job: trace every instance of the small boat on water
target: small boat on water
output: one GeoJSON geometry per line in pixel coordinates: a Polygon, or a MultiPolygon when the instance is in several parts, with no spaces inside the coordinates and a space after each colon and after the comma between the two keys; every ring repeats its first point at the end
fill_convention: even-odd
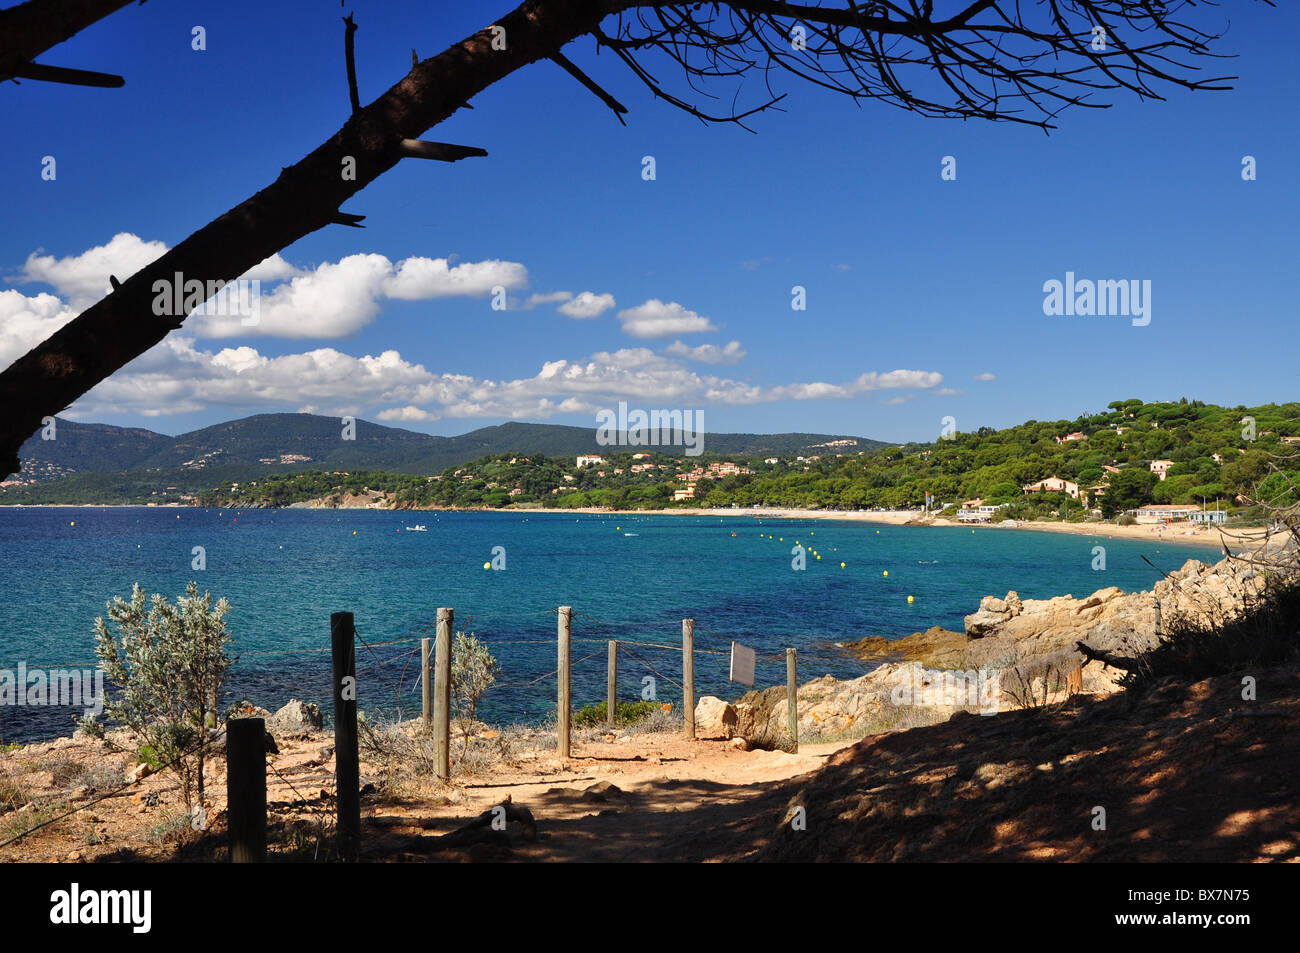
{"type": "Polygon", "coordinates": [[[418,524],[415,526],[408,526],[404,529],[409,532],[427,532],[427,527],[423,524],[418,524]]]}

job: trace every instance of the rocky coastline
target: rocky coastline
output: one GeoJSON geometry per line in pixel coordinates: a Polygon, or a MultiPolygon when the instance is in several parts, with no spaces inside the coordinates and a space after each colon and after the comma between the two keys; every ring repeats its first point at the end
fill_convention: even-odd
{"type": "MultiPolygon", "coordinates": [[[[842,647],[865,660],[879,663],[875,669],[855,679],[843,680],[826,675],[798,687],[798,732],[800,741],[827,740],[908,728],[945,721],[958,711],[987,713],[1063,701],[1073,694],[1107,695],[1116,691],[1123,671],[1086,658],[1077,646],[1081,642],[1098,651],[1131,657],[1157,645],[1160,633],[1174,620],[1194,622],[1221,621],[1233,615],[1263,587],[1263,571],[1246,561],[1228,557],[1213,565],[1192,559],[1148,590],[1128,594],[1117,587],[1104,587],[1083,598],[1066,595],[1044,600],[1022,600],[1015,591],[982,599],[977,610],[964,618],[964,633],[936,627],[893,641],[873,636],[842,647]]],[[[697,730],[704,737],[721,735],[738,739],[737,746],[789,747],[787,688],[778,686],[748,693],[733,704],[709,695],[699,700],[696,711],[697,730]]]]}

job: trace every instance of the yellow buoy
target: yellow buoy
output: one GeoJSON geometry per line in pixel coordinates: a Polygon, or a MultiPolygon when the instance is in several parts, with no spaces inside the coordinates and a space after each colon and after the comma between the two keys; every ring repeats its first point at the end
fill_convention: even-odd
{"type": "Polygon", "coordinates": [[[357,535],[357,531],[353,531],[352,534],[353,536],[357,535]]]}
{"type": "Polygon", "coordinates": [[[888,570],[883,571],[883,577],[888,577],[889,573],[888,570]]]}
{"type": "Polygon", "coordinates": [[[910,594],[907,598],[907,602],[910,604],[914,602],[914,597],[910,594]]]}
{"type": "Polygon", "coordinates": [[[490,570],[491,566],[490,562],[486,562],[482,565],[485,570],[490,570]]]}
{"type": "Polygon", "coordinates": [[[816,560],[818,560],[819,561],[821,557],[819,556],[821,555],[816,555],[816,560]]]}
{"type": "Polygon", "coordinates": [[[840,566],[842,569],[845,568],[846,565],[843,561],[842,563],[841,561],[840,566]]]}
{"type": "Polygon", "coordinates": [[[71,526],[75,527],[75,521],[70,521],[70,526],[71,526]]]}

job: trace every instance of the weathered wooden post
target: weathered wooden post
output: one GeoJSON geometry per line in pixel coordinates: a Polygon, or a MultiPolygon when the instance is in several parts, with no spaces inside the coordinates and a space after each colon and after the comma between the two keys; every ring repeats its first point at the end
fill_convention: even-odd
{"type": "Polygon", "coordinates": [[[436,777],[444,781],[450,778],[450,709],[452,634],[454,626],[454,609],[442,606],[437,612],[433,698],[433,711],[436,777]]]}
{"type": "Polygon", "coordinates": [[[359,855],[360,833],[360,793],[357,721],[357,691],[354,638],[355,634],[354,617],[350,611],[331,614],[331,627],[336,774],[337,842],[340,858],[345,861],[355,861],[359,855]]]}
{"type": "Polygon", "coordinates": [[[266,851],[267,797],[265,755],[266,749],[265,722],[262,718],[231,719],[227,724],[227,810],[230,856],[231,863],[256,863],[265,861],[266,851]]]}
{"type": "Polygon", "coordinates": [[[693,656],[695,619],[684,619],[682,623],[683,679],[683,697],[684,736],[689,739],[695,739],[694,661],[693,656]]]}
{"type": "Polygon", "coordinates": [[[432,725],[432,705],[433,687],[431,683],[431,658],[432,640],[425,636],[421,641],[421,672],[422,694],[422,723],[426,732],[432,725]]]}
{"type": "Polygon", "coordinates": [[[618,641],[610,640],[608,644],[607,685],[607,723],[610,728],[615,728],[617,723],[617,673],[618,641]]]}
{"type": "Polygon", "coordinates": [[[787,673],[788,727],[791,736],[792,752],[798,753],[798,710],[797,687],[797,654],[795,648],[788,648],[786,653],[787,673]]]}
{"type": "Polygon", "coordinates": [[[567,759],[570,754],[570,747],[571,671],[571,621],[572,607],[562,605],[558,610],[558,647],[557,738],[558,758],[567,759]]]}

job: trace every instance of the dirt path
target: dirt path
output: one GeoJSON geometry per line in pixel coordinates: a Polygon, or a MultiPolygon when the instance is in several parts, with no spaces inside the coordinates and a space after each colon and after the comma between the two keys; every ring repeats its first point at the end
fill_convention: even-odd
{"type": "MultiPolygon", "coordinates": [[[[847,743],[803,745],[799,753],[736,750],[720,739],[688,741],[676,734],[653,733],[612,741],[575,743],[567,763],[556,759],[554,750],[519,751],[514,766],[499,765],[481,776],[456,777],[449,786],[427,777],[398,783],[393,793],[371,787],[363,797],[363,860],[465,859],[465,851],[444,850],[433,841],[506,800],[528,807],[538,822],[538,838],[526,841],[511,830],[512,851],[472,848],[473,857],[530,860],[652,860],[682,827],[682,819],[713,811],[733,813],[739,804],[766,794],[772,784],[815,771],[847,743]]],[[[124,751],[107,752],[100,742],[77,737],[0,754],[0,783],[20,793],[0,816],[0,842],[24,828],[81,808],[0,849],[0,861],[157,861],[177,858],[201,860],[213,857],[225,841],[225,764],[218,760],[208,773],[211,822],[204,836],[186,834],[179,788],[170,774],[150,776],[112,796],[86,789],[87,773],[129,769],[134,759],[124,751]],[[178,839],[194,841],[178,852],[178,839]]],[[[269,842],[273,856],[309,860],[333,818],[334,766],[329,736],[321,734],[298,740],[279,740],[280,753],[268,759],[269,842]]],[[[363,780],[380,776],[376,766],[362,763],[363,780]]]]}
{"type": "MultiPolygon", "coordinates": [[[[1075,699],[1063,708],[1011,711],[987,718],[963,713],[941,724],[869,737],[858,743],[805,745],[798,754],[737,750],[721,739],[688,741],[667,732],[578,742],[564,763],[544,747],[515,750],[510,763],[443,785],[424,775],[363,793],[363,859],[371,862],[484,861],[942,861],[1007,860],[1300,862],[1300,670],[1284,666],[1255,672],[1260,700],[1243,700],[1241,675],[1223,676],[1188,685],[1170,681],[1144,694],[1075,699]],[[507,800],[531,813],[469,843],[444,838],[507,800]],[[788,823],[797,807],[803,807],[804,828],[788,823]],[[1096,826],[1098,807],[1105,810],[1105,827],[1096,826]]],[[[0,840],[72,806],[84,808],[0,849],[0,861],[213,861],[226,849],[223,765],[218,761],[209,779],[214,821],[203,834],[189,835],[174,780],[156,776],[91,805],[85,780],[132,760],[83,738],[0,754],[0,840]]],[[[281,753],[268,759],[269,837],[272,861],[330,860],[334,767],[328,736],[280,742],[281,753]]],[[[362,778],[379,778],[378,766],[363,764],[362,778]]]]}
{"type": "MultiPolygon", "coordinates": [[[[775,784],[815,772],[848,743],[803,745],[798,754],[770,751],[739,751],[719,739],[688,741],[674,734],[633,735],[626,743],[595,742],[575,746],[567,763],[562,764],[549,752],[525,761],[518,769],[497,771],[490,778],[465,780],[454,788],[449,803],[431,803],[424,798],[376,799],[365,806],[363,824],[393,833],[391,837],[371,838],[365,850],[370,859],[462,859],[462,851],[442,851],[432,839],[462,825],[510,797],[512,804],[526,806],[538,821],[535,840],[511,826],[509,850],[481,845],[466,852],[473,859],[636,862],[664,859],[664,848],[683,832],[688,818],[693,826],[707,817],[721,826],[738,817],[748,817],[744,804],[767,796],[775,784]]],[[[692,859],[707,858],[707,844],[701,839],[692,859]]]]}

